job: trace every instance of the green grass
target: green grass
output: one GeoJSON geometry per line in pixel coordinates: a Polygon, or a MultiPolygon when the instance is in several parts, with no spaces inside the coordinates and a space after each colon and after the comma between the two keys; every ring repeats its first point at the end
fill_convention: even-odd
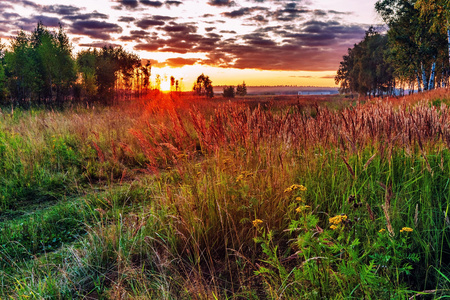
{"type": "Polygon", "coordinates": [[[5,113],[0,117],[1,188],[0,235],[0,297],[50,299],[100,298],[165,299],[406,299],[422,293],[425,299],[438,299],[450,293],[449,188],[450,154],[445,131],[437,128],[446,124],[448,95],[439,92],[425,95],[427,103],[404,106],[370,101],[349,107],[342,103],[327,103],[328,109],[320,106],[276,106],[274,110],[246,106],[238,102],[221,105],[170,98],[136,105],[54,112],[40,110],[5,113]],[[306,190],[290,188],[293,184],[304,185],[306,190]],[[188,113],[195,103],[194,113],[188,113]]]}

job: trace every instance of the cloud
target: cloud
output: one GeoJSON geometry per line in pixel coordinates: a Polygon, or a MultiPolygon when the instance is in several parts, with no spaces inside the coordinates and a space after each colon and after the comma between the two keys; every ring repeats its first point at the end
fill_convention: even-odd
{"type": "Polygon", "coordinates": [[[326,75],[324,76],[319,77],[322,79],[335,79],[335,75],[326,75]]]}
{"type": "Polygon", "coordinates": [[[140,3],[147,6],[156,7],[160,7],[164,4],[160,1],[154,1],[144,0],[140,0],[140,3]]]}
{"type": "Polygon", "coordinates": [[[246,15],[250,14],[251,11],[250,8],[246,7],[244,8],[240,8],[240,9],[229,12],[225,12],[221,14],[223,15],[230,18],[237,18],[246,15]]]}
{"type": "Polygon", "coordinates": [[[82,20],[101,19],[107,19],[109,18],[108,15],[96,12],[92,12],[94,13],[79,14],[67,16],[64,17],[64,19],[74,21],[82,20]]]}
{"type": "Polygon", "coordinates": [[[176,58],[170,58],[163,62],[154,64],[152,64],[156,67],[165,67],[167,66],[175,68],[180,67],[182,67],[186,65],[193,65],[201,60],[197,58],[186,58],[178,57],[176,58]]]}
{"type": "Polygon", "coordinates": [[[120,33],[123,31],[121,27],[116,24],[102,21],[92,20],[86,21],[78,21],[73,23],[72,28],[68,31],[73,34],[86,35],[92,38],[106,40],[111,38],[110,33],[120,33]]]}
{"type": "Polygon", "coordinates": [[[72,15],[78,13],[80,10],[80,8],[70,5],[48,5],[41,9],[47,13],[51,13],[61,15],[72,15]]]}
{"type": "Polygon", "coordinates": [[[14,19],[16,19],[20,17],[20,15],[16,13],[12,13],[4,12],[3,14],[2,12],[2,17],[7,20],[14,19]]]}
{"type": "Polygon", "coordinates": [[[147,43],[138,43],[140,44],[136,44],[134,47],[135,50],[147,51],[151,51],[150,52],[158,50],[158,49],[160,46],[155,44],[147,43]]]}
{"type": "Polygon", "coordinates": [[[194,33],[197,31],[197,27],[192,25],[186,24],[179,24],[171,23],[173,24],[169,25],[159,28],[162,30],[168,32],[173,32],[190,33],[194,33]]]}
{"type": "Polygon", "coordinates": [[[122,45],[112,43],[104,42],[99,41],[101,42],[83,43],[78,45],[81,47],[98,48],[109,47],[116,48],[114,47],[119,47],[122,45]]]}
{"type": "Polygon", "coordinates": [[[165,24],[165,22],[160,20],[148,19],[143,19],[136,22],[135,21],[136,26],[142,29],[146,29],[152,26],[161,26],[165,24]]]}
{"type": "Polygon", "coordinates": [[[131,30],[129,36],[123,36],[119,37],[119,40],[126,42],[134,41],[139,42],[143,39],[147,38],[149,37],[149,33],[147,31],[141,30],[131,30]]]}
{"type": "Polygon", "coordinates": [[[116,2],[120,3],[121,4],[117,7],[115,8],[121,9],[123,7],[130,9],[132,9],[136,8],[139,4],[137,0],[117,0],[116,2]]]}
{"type": "Polygon", "coordinates": [[[207,3],[210,5],[215,6],[234,6],[235,4],[235,2],[234,1],[226,0],[211,0],[207,3]]]}
{"type": "Polygon", "coordinates": [[[178,6],[182,4],[182,2],[180,1],[165,1],[165,4],[169,6],[173,5],[178,6]]]}
{"type": "Polygon", "coordinates": [[[123,16],[118,19],[119,22],[123,22],[130,23],[136,20],[134,17],[131,17],[123,16]]]}
{"type": "Polygon", "coordinates": [[[57,27],[61,24],[63,25],[60,19],[59,18],[44,16],[46,15],[34,15],[36,16],[32,16],[29,18],[23,18],[19,19],[17,23],[15,25],[27,31],[32,31],[35,29],[38,22],[42,22],[44,26],[51,27],[57,27]]]}

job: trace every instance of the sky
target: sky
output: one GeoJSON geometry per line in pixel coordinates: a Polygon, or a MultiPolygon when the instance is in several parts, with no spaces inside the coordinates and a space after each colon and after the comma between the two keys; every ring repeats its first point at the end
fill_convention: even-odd
{"type": "Polygon", "coordinates": [[[381,22],[374,9],[375,0],[164,0],[14,0],[0,0],[0,37],[5,44],[21,30],[32,31],[39,20],[52,31],[61,24],[71,40],[75,52],[91,47],[114,46],[121,45],[128,51],[138,54],[142,58],[152,61],[152,78],[159,74],[163,80],[163,87],[168,84],[171,75],[180,80],[183,88],[189,90],[197,76],[203,73],[211,78],[213,85],[236,85],[245,81],[247,85],[266,85],[334,86],[334,76],[347,49],[362,39],[370,25],[378,26],[381,22]]]}

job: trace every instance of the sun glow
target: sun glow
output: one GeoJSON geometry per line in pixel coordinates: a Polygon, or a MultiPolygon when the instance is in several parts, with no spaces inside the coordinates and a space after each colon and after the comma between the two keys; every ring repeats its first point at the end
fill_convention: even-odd
{"type": "Polygon", "coordinates": [[[171,90],[170,81],[168,80],[162,80],[161,83],[160,90],[163,92],[167,92],[171,90]]]}

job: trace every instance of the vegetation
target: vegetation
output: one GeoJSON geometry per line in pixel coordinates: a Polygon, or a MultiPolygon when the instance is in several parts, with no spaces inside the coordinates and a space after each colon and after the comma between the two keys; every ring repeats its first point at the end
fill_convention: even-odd
{"type": "Polygon", "coordinates": [[[247,88],[245,83],[244,81],[241,85],[237,85],[236,90],[236,95],[241,96],[246,96],[247,94],[247,88]]]}
{"type": "Polygon", "coordinates": [[[223,97],[230,98],[234,98],[236,94],[234,86],[228,86],[223,88],[223,97]]]}
{"type": "Polygon", "coordinates": [[[209,77],[210,76],[206,76],[202,73],[197,79],[195,83],[194,82],[193,90],[197,95],[202,96],[207,96],[205,97],[210,98],[214,97],[214,93],[213,89],[212,82],[209,77]]]}
{"type": "Polygon", "coordinates": [[[385,0],[379,0],[374,6],[389,28],[386,35],[380,35],[371,28],[366,34],[364,40],[354,46],[344,58],[340,65],[335,81],[339,85],[342,93],[354,92],[363,95],[390,95],[404,93],[405,88],[412,92],[416,88],[420,91],[430,90],[439,87],[448,85],[449,75],[448,16],[445,1],[385,0]]]}
{"type": "Polygon", "coordinates": [[[111,298],[126,297],[188,299],[192,298],[269,299],[369,298],[388,299],[428,295],[437,298],[447,293],[449,265],[448,176],[450,159],[448,129],[450,95],[443,89],[393,102],[376,100],[363,104],[334,99],[322,105],[299,103],[295,97],[283,104],[248,106],[245,101],[229,103],[198,98],[179,98],[174,94],[164,94],[145,102],[132,102],[108,107],[84,108],[62,111],[26,110],[2,111],[0,147],[2,178],[0,253],[1,297],[70,299],[86,297],[111,298]]]}
{"type": "Polygon", "coordinates": [[[149,90],[151,69],[150,64],[142,65],[140,58],[133,54],[127,52],[120,47],[105,47],[100,50],[86,50],[79,53],[74,60],[71,43],[61,26],[57,32],[50,32],[42,23],[38,23],[36,28],[30,35],[21,30],[17,36],[13,38],[9,47],[0,44],[0,104],[10,104],[28,107],[33,104],[60,105],[76,102],[108,101],[110,104],[114,99],[130,97],[133,93],[136,97],[149,90]]]}

